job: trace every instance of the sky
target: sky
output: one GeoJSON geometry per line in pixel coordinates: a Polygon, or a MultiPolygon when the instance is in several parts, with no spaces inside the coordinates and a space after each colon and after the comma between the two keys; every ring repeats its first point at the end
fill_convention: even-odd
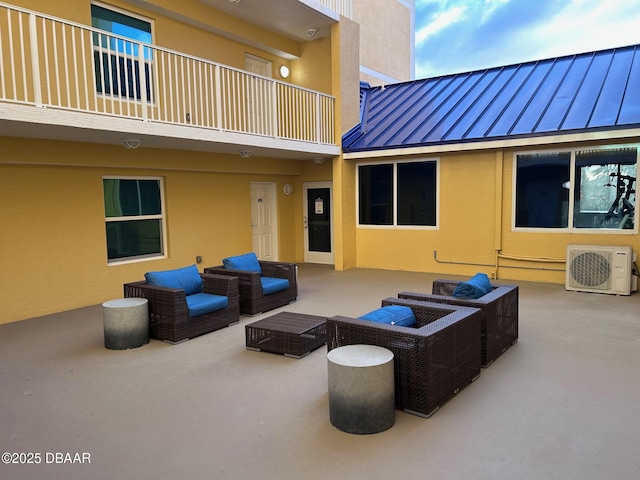
{"type": "Polygon", "coordinates": [[[624,46],[640,44],[640,2],[636,0],[415,0],[415,77],[419,79],[555,57],[624,46]]]}

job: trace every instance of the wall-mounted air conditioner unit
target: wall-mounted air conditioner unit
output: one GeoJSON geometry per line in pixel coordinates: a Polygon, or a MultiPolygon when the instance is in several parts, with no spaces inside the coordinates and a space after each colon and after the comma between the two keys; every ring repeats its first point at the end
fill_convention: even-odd
{"type": "Polygon", "coordinates": [[[633,289],[632,280],[633,250],[631,246],[601,246],[579,245],[567,245],[565,286],[567,290],[622,295],[629,295],[633,289]]]}

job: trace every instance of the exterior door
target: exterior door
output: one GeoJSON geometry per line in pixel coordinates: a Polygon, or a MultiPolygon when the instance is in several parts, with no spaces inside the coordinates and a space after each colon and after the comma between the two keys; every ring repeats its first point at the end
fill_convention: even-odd
{"type": "Polygon", "coordinates": [[[305,262],[312,263],[334,264],[333,237],[333,227],[332,182],[310,182],[303,184],[304,208],[304,245],[305,249],[304,256],[305,262]]]}
{"type": "Polygon", "coordinates": [[[252,237],[252,247],[258,258],[262,260],[270,260],[274,261],[278,260],[277,216],[276,193],[276,187],[275,183],[265,183],[251,182],[251,215],[252,237]]]}
{"type": "MultiPolygon", "coordinates": [[[[268,80],[258,77],[248,77],[246,88],[247,126],[248,130],[253,133],[265,135],[273,135],[272,107],[272,100],[273,96],[272,87],[272,83],[268,80]]],[[[272,62],[246,53],[245,58],[245,69],[250,72],[265,77],[272,77],[272,62]]]]}

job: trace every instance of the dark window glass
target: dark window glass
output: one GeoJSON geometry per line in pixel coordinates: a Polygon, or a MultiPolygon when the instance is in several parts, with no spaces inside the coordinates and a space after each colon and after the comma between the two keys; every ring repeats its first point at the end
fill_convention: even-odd
{"type": "Polygon", "coordinates": [[[397,168],[398,181],[397,186],[397,202],[398,206],[397,225],[411,225],[436,226],[436,162],[417,162],[415,163],[398,163],[397,168]]]}
{"type": "Polygon", "coordinates": [[[132,220],[112,222],[106,222],[106,230],[108,254],[108,259],[113,260],[150,255],[155,255],[162,253],[161,230],[161,219],[149,219],[147,220],[132,220]]]}
{"type": "Polygon", "coordinates": [[[369,225],[393,225],[393,164],[385,164],[383,165],[368,165],[359,167],[359,223],[369,225]]]}
{"type": "Polygon", "coordinates": [[[517,159],[516,186],[516,204],[515,227],[568,228],[570,166],[571,158],[570,152],[550,152],[546,153],[523,155],[518,155],[517,159]]]}
{"type": "Polygon", "coordinates": [[[146,179],[103,179],[103,184],[105,207],[107,247],[109,260],[126,259],[125,258],[163,254],[162,208],[160,186],[160,180],[146,179]],[[156,217],[154,218],[134,218],[136,217],[156,217]]]}
{"type": "Polygon", "coordinates": [[[110,217],[133,216],[146,215],[158,215],[162,213],[159,180],[113,179],[103,179],[105,202],[105,216],[110,217]]]}

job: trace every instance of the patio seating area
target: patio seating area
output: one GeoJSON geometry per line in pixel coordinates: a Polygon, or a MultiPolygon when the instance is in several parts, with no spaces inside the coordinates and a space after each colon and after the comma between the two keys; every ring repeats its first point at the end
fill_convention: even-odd
{"type": "Polygon", "coordinates": [[[301,359],[246,350],[245,326],[283,311],[322,316],[356,317],[381,306],[381,301],[403,291],[428,293],[442,275],[362,269],[337,272],[331,266],[300,264],[298,272],[298,301],[253,317],[241,316],[239,323],[173,346],[157,339],[131,350],[108,350],[104,346],[101,304],[0,326],[0,451],[20,453],[41,452],[41,464],[0,464],[0,476],[9,480],[40,478],[94,479],[173,478],[196,479],[395,478],[564,480],[578,478],[585,480],[608,478],[636,480],[640,477],[640,406],[640,376],[636,373],[640,360],[640,294],[620,296],[567,292],[563,285],[508,281],[496,282],[519,286],[518,341],[479,373],[480,377],[453,396],[429,420],[397,410],[393,427],[372,435],[350,435],[330,425],[327,379],[327,347],[317,348],[301,359]],[[62,454],[78,454],[83,463],[45,462],[62,454]]]}

